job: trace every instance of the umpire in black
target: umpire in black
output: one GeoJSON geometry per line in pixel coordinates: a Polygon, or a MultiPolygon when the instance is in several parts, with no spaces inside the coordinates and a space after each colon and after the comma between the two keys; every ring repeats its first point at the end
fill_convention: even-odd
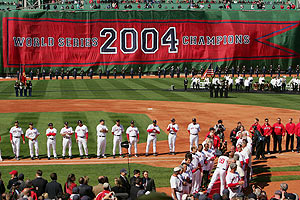
{"type": "Polygon", "coordinates": [[[253,126],[254,134],[253,144],[255,145],[256,151],[256,158],[253,160],[259,160],[260,158],[265,159],[265,155],[264,157],[265,151],[264,149],[265,145],[265,138],[260,131],[258,131],[256,126],[253,126]]]}

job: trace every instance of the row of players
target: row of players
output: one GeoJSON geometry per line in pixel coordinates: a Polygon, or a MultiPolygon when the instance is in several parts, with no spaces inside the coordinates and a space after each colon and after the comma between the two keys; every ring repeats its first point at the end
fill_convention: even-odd
{"type": "MultiPolygon", "coordinates": [[[[21,137],[23,138],[23,142],[25,145],[25,137],[29,140],[29,146],[31,159],[34,159],[34,149],[36,158],[39,158],[38,136],[40,135],[39,131],[33,127],[33,123],[29,123],[29,127],[26,131],[25,136],[22,129],[19,125],[19,121],[16,121],[14,126],[10,129],[10,139],[14,155],[16,160],[19,160],[20,144],[21,137]]],[[[75,130],[75,138],[79,148],[80,157],[83,158],[83,153],[88,159],[88,149],[87,145],[88,137],[88,127],[80,120],[78,120],[78,125],[75,130]]],[[[106,135],[108,131],[105,121],[101,119],[99,124],[96,129],[97,131],[97,158],[105,157],[106,143],[106,135]]],[[[60,132],[63,139],[62,145],[63,143],[62,157],[65,159],[67,147],[69,151],[69,157],[72,158],[72,136],[74,132],[72,127],[68,126],[68,122],[65,122],[63,127],[60,132]]],[[[147,139],[146,156],[148,156],[150,145],[153,142],[153,154],[157,157],[156,148],[157,135],[161,132],[156,120],[153,120],[153,123],[148,126],[147,131],[148,135],[147,139]]],[[[116,124],[113,126],[111,131],[114,137],[113,140],[113,157],[115,158],[117,146],[119,147],[119,155],[123,157],[121,145],[124,129],[119,120],[116,120],[116,124]]],[[[57,130],[54,128],[52,123],[49,123],[46,131],[47,141],[47,151],[48,159],[50,159],[51,153],[51,147],[53,151],[53,155],[57,160],[56,145],[56,138],[57,130]]],[[[131,157],[131,147],[134,146],[135,152],[135,156],[138,157],[137,144],[139,141],[139,129],[134,125],[134,121],[131,121],[131,125],[127,128],[126,132],[129,143],[129,148],[128,152],[131,157]]],[[[175,148],[176,134],[179,129],[173,118],[168,126],[167,130],[169,133],[169,139],[170,153],[175,155],[175,148]]],[[[198,132],[200,132],[200,125],[196,123],[196,119],[193,119],[193,123],[189,125],[188,129],[193,135],[193,141],[197,137],[198,139],[198,132]]]]}

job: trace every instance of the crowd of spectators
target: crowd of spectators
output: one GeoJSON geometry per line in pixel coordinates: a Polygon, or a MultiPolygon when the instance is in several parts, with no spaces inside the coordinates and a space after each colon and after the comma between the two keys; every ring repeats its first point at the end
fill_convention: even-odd
{"type": "Polygon", "coordinates": [[[100,200],[105,199],[118,200],[129,199],[134,200],[141,196],[156,192],[155,181],[149,177],[148,171],[143,171],[141,175],[140,170],[134,170],[134,176],[130,178],[127,178],[127,170],[124,168],[120,170],[120,177],[114,178],[114,186],[111,186],[107,176],[98,176],[98,184],[94,186],[89,185],[89,177],[85,176],[79,178],[77,183],[76,176],[73,174],[69,174],[65,183],[63,184],[57,182],[57,173],[50,173],[50,183],[45,179],[41,170],[37,170],[35,180],[26,180],[23,174],[13,169],[10,173],[11,177],[6,186],[4,182],[1,178],[1,172],[0,175],[0,196],[2,200],[44,200],[48,199],[63,200],[93,200],[91,199],[100,200]]]}

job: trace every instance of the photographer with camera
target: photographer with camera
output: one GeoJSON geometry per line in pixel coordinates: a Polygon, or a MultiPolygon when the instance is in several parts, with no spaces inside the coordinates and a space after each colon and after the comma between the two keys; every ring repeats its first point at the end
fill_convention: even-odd
{"type": "Polygon", "coordinates": [[[224,125],[223,124],[222,120],[218,120],[218,122],[214,127],[214,128],[216,132],[217,136],[219,136],[219,137],[221,141],[222,144],[224,141],[224,132],[226,129],[224,125]]]}
{"type": "Polygon", "coordinates": [[[237,132],[238,132],[240,131],[242,126],[243,126],[241,122],[238,122],[237,125],[237,127],[232,130],[230,134],[230,139],[232,143],[233,146],[236,146],[237,140],[236,135],[237,137],[237,132]]]}

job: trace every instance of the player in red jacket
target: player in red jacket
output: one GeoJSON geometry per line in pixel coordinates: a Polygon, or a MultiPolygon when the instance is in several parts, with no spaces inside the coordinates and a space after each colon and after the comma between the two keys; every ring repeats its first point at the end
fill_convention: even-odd
{"type": "Polygon", "coordinates": [[[297,148],[296,146],[298,154],[300,150],[300,117],[299,119],[299,123],[296,125],[295,130],[295,134],[297,138],[297,148]]]}
{"type": "Polygon", "coordinates": [[[285,128],[283,124],[282,125],[281,120],[282,119],[278,118],[276,123],[273,125],[274,139],[274,153],[278,152],[277,151],[277,142],[278,144],[279,153],[281,153],[282,149],[282,136],[285,136],[285,128]]]}
{"type": "MultiPolygon", "coordinates": [[[[267,151],[266,151],[269,155],[270,153],[270,141],[271,135],[273,131],[273,129],[271,125],[269,123],[269,119],[267,118],[266,117],[265,122],[262,127],[262,132],[265,137],[265,145],[267,145],[267,151]]],[[[264,148],[265,150],[265,147],[264,148]]]]}
{"type": "Polygon", "coordinates": [[[290,142],[290,147],[292,152],[294,152],[294,138],[295,130],[296,126],[294,122],[293,124],[293,120],[291,117],[289,120],[289,123],[286,124],[286,135],[287,133],[286,142],[286,151],[289,151],[289,144],[290,142]]]}
{"type": "Polygon", "coordinates": [[[249,130],[252,134],[253,137],[254,131],[253,127],[256,126],[258,131],[260,131],[262,134],[262,128],[259,123],[259,119],[257,118],[255,118],[254,124],[252,124],[249,130]]]}

